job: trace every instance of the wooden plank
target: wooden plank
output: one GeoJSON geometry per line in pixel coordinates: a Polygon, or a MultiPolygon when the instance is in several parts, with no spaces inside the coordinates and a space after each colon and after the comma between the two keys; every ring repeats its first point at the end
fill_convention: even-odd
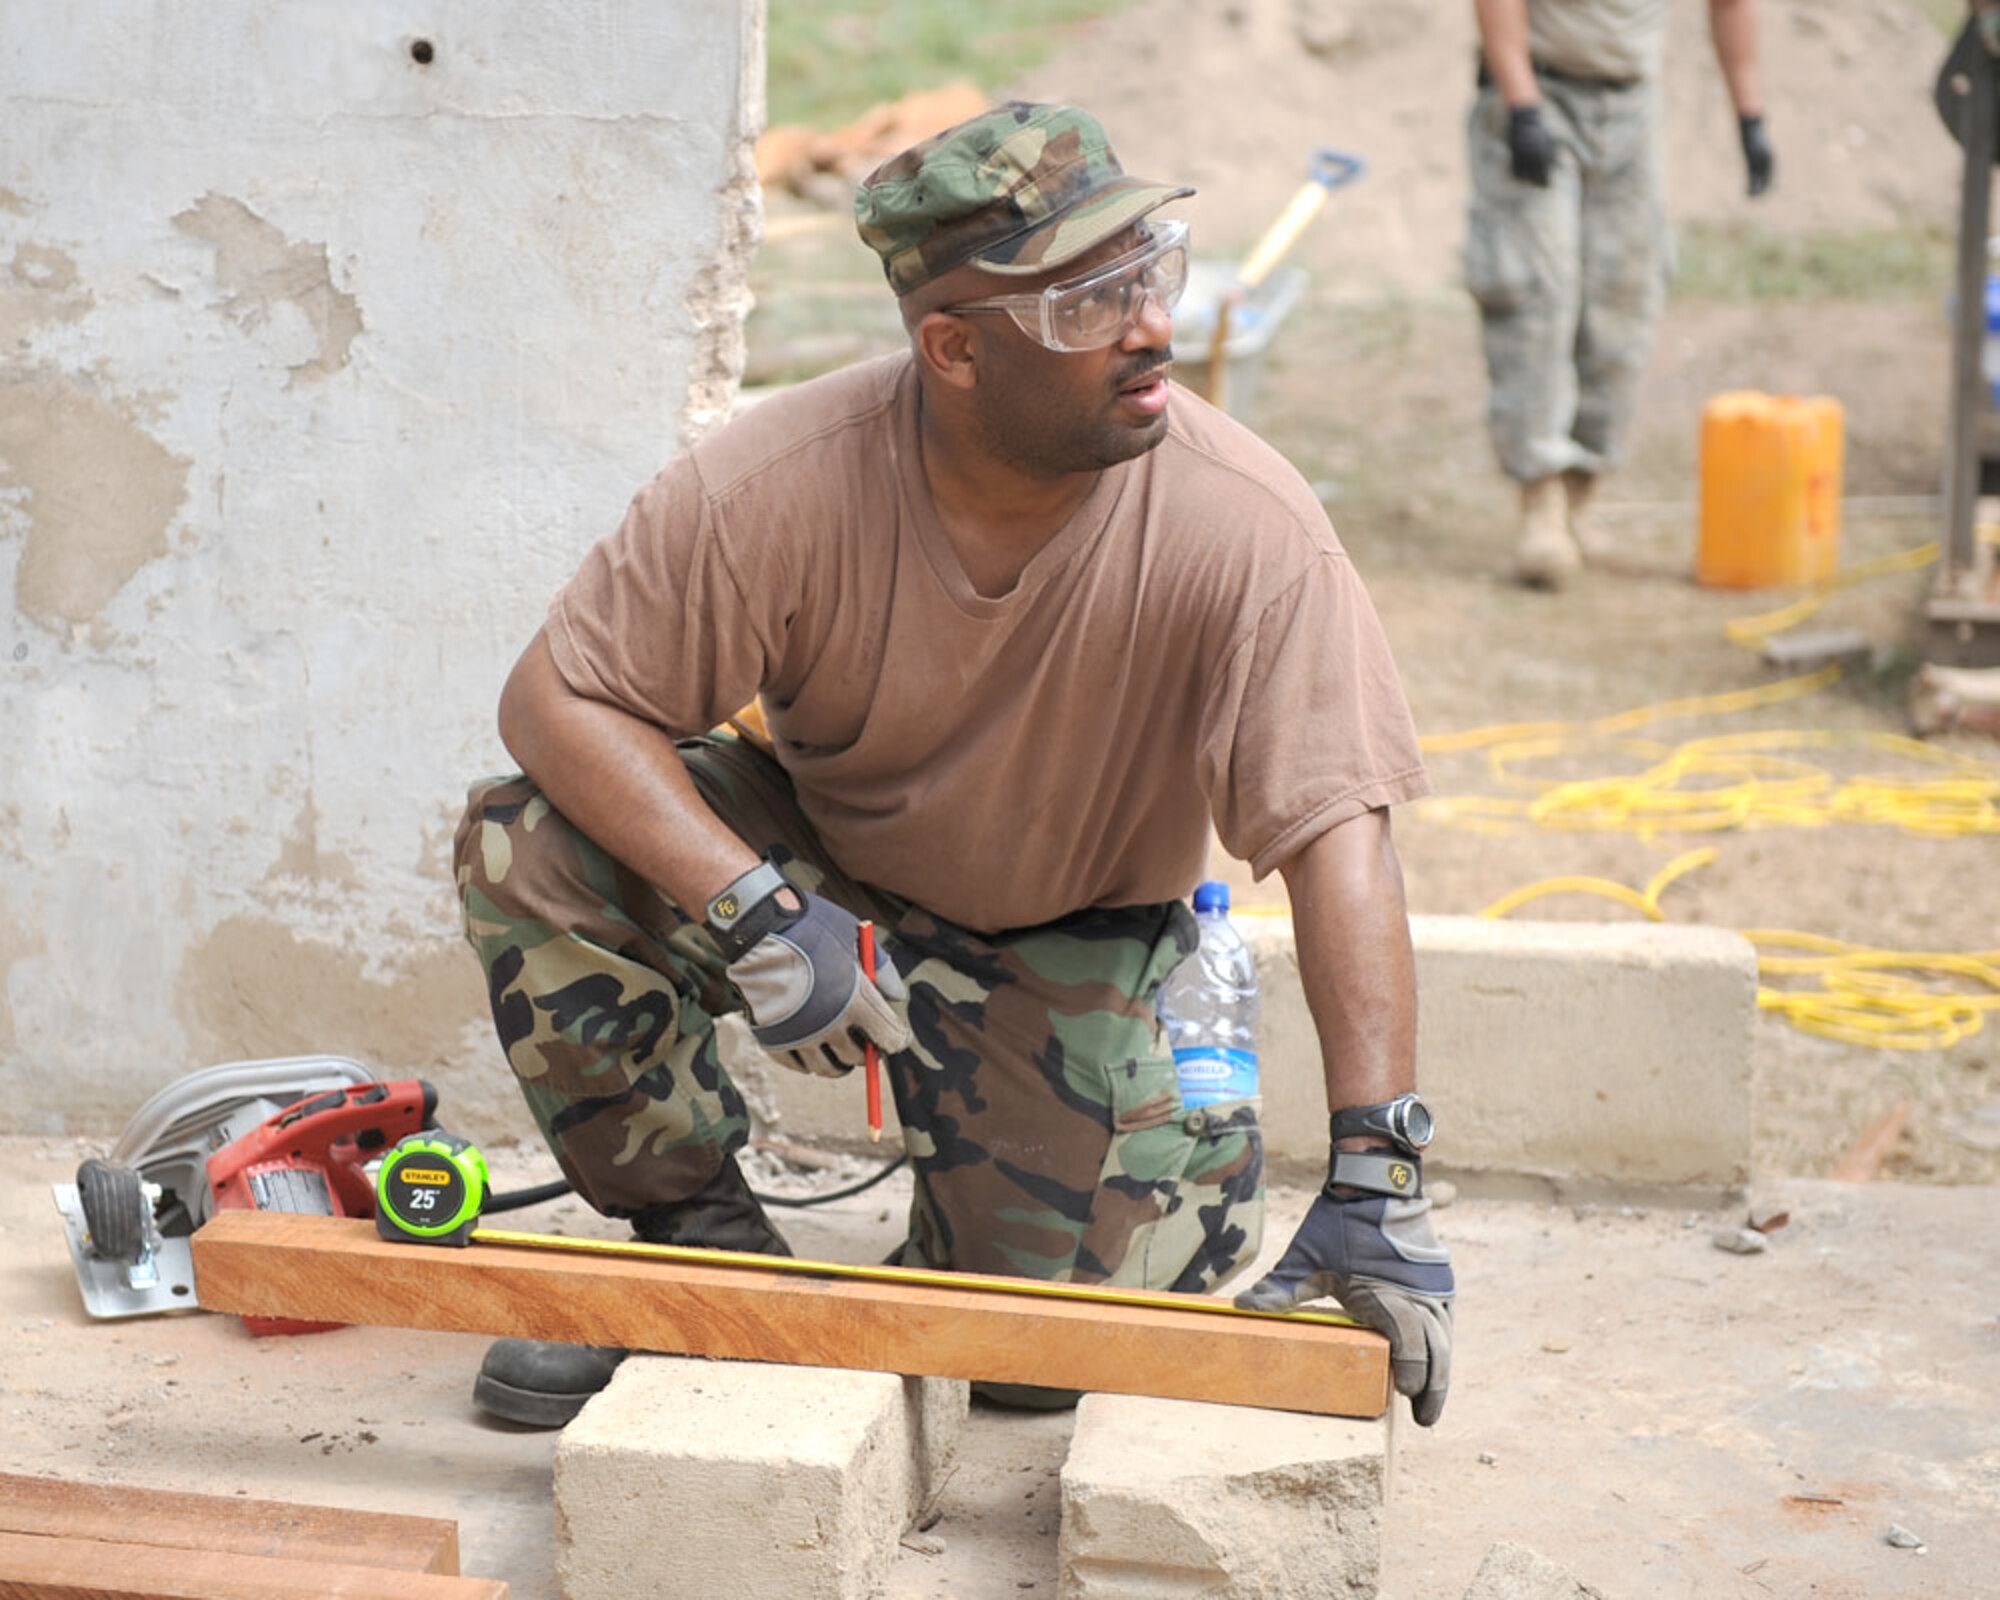
{"type": "Polygon", "coordinates": [[[503,1582],[319,1561],[296,1561],[201,1550],[176,1550],[168,1558],[159,1546],[0,1532],[0,1600],[505,1600],[509,1589],[503,1582]]]}
{"type": "Polygon", "coordinates": [[[459,1572],[457,1524],[450,1520],[224,1496],[189,1493],[0,1473],[0,1532],[163,1547],[453,1575],[459,1572]]]}
{"type": "Polygon", "coordinates": [[[207,1310],[506,1335],[717,1357],[1033,1384],[1360,1417],[1380,1416],[1389,1400],[1387,1344],[1374,1332],[1342,1326],[1020,1296],[923,1284],[851,1280],[484,1243],[457,1250],[383,1241],[367,1220],[228,1210],[201,1227],[192,1240],[199,1302],[207,1310]]]}

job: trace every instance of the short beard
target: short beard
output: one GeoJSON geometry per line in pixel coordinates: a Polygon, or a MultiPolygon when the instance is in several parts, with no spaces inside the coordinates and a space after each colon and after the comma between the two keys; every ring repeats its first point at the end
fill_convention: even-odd
{"type": "MultiPolygon", "coordinates": [[[[1146,453],[1163,441],[1169,428],[1165,411],[1141,427],[1128,426],[1107,413],[1098,413],[1088,426],[1078,427],[1052,412],[1038,386],[1023,374],[1010,373],[997,392],[988,392],[975,407],[983,447],[997,459],[1031,476],[1051,478],[1101,470],[1146,453]]],[[[1171,360],[1171,349],[1141,357],[1114,379],[1111,398],[1115,403],[1116,391],[1147,372],[1166,367],[1171,360]]]]}

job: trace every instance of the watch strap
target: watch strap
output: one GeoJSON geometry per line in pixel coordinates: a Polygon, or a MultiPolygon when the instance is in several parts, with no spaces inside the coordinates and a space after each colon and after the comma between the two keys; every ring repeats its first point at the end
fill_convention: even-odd
{"type": "Polygon", "coordinates": [[[1420,1157],[1396,1152],[1372,1150],[1336,1151],[1332,1155],[1328,1181],[1329,1186],[1343,1186],[1369,1193],[1403,1197],[1413,1197],[1422,1194],[1422,1162],[1420,1157]]]}
{"type": "Polygon", "coordinates": [[[799,914],[778,904],[777,893],[791,886],[777,867],[768,860],[763,860],[724,887],[707,905],[703,924],[721,952],[726,965],[735,962],[762,938],[794,921],[799,914]]]}
{"type": "Polygon", "coordinates": [[[1389,1116],[1390,1107],[1396,1102],[1347,1107],[1333,1113],[1329,1119],[1330,1137],[1334,1140],[1366,1136],[1393,1138],[1389,1116]]]}

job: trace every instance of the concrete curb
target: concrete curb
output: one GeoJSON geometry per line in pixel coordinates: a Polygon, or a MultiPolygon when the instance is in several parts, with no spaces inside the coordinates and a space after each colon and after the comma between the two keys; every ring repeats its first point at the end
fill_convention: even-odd
{"type": "MultiPolygon", "coordinates": [[[[1411,918],[1420,987],[1419,1082],[1438,1115],[1441,1130],[1428,1167],[1480,1192],[1556,1193],[1573,1198],[1666,1196],[1682,1203],[1718,1200],[1741,1191],[1751,1177],[1751,1039],[1756,1015],[1755,952],[1737,933],[1705,927],[1496,921],[1466,917],[1411,918]]],[[[1267,1160],[1284,1176],[1315,1177],[1324,1170],[1327,1125],[1319,1047],[1299,978],[1291,918],[1244,915],[1239,923],[1257,958],[1263,1002],[1261,1037],[1267,1160]]],[[[743,1034],[729,1039],[728,1063],[757,1110],[786,1136],[853,1144],[865,1133],[858,1084],[805,1078],[768,1063],[743,1034]]]]}

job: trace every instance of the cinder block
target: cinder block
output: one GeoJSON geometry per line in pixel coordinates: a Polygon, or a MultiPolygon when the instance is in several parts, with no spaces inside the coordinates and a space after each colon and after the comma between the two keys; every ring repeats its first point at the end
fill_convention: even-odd
{"type": "Polygon", "coordinates": [[[1506,1541],[1496,1542],[1489,1550],[1462,1600],[1607,1600],[1600,1591],[1577,1581],[1562,1567],[1526,1547],[1506,1541]]]}
{"type": "MultiPolygon", "coordinates": [[[[1756,1015],[1755,950],[1735,932],[1705,927],[1517,922],[1465,917],[1412,918],[1419,988],[1419,1083],[1440,1120],[1432,1166],[1459,1174],[1547,1180],[1566,1190],[1642,1191],[1691,1188],[1720,1195],[1748,1183],[1751,1157],[1751,1051],[1756,1015]]],[[[1267,1155],[1323,1167],[1325,1109],[1317,1037],[1304,1004],[1289,918],[1244,918],[1265,998],[1261,1038],[1267,1155]]]]}
{"type": "Polygon", "coordinates": [[[1373,1600],[1377,1592],[1388,1428],[1386,1421],[1363,1422],[1190,1402],[1091,1393],[1079,1405],[1069,1456],[1061,1474],[1060,1600],[1245,1600],[1283,1594],[1289,1600],[1373,1600]]]}
{"type": "Polygon", "coordinates": [[[904,1530],[953,1454],[967,1408],[967,1385],[880,1373],[635,1355],[563,1433],[554,1459],[559,1574],[564,1600],[648,1600],[665,1591],[729,1596],[734,1600],[863,1600],[880,1589],[904,1530]]]}

